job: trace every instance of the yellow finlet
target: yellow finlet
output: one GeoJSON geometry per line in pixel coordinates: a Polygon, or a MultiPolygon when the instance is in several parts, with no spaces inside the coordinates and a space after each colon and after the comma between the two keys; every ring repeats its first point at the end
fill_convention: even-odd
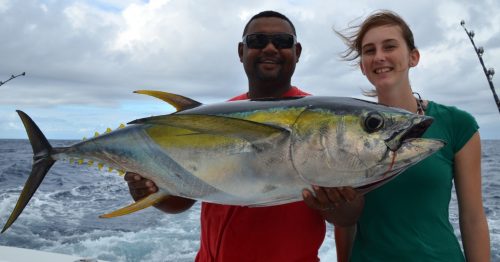
{"type": "Polygon", "coordinates": [[[123,170],[117,170],[119,176],[124,176],[125,175],[125,171],[123,170]]]}
{"type": "Polygon", "coordinates": [[[89,160],[87,163],[90,168],[93,164],[95,162],[93,160],[89,160]]]}
{"type": "Polygon", "coordinates": [[[103,163],[98,163],[98,165],[97,166],[99,171],[101,171],[103,169],[104,165],[103,163]]]}
{"type": "Polygon", "coordinates": [[[118,128],[118,129],[125,128],[125,124],[121,123],[118,128]]]}
{"type": "Polygon", "coordinates": [[[77,164],[81,165],[85,162],[84,161],[83,159],[80,159],[76,161],[79,163],[77,164]]]}
{"type": "Polygon", "coordinates": [[[157,192],[152,194],[130,205],[112,212],[99,216],[101,218],[110,218],[125,215],[144,209],[162,201],[169,197],[169,195],[164,192],[160,191],[157,192]]]}
{"type": "Polygon", "coordinates": [[[98,131],[97,133],[96,131],[94,134],[94,137],[98,137],[99,135],[98,131]]]}
{"type": "Polygon", "coordinates": [[[83,141],[87,140],[87,137],[83,137],[82,139],[83,141]]]}
{"type": "Polygon", "coordinates": [[[105,133],[109,133],[112,132],[112,129],[108,127],[105,132],[105,133]]]}
{"type": "Polygon", "coordinates": [[[75,159],[74,158],[70,158],[69,161],[70,164],[74,164],[75,163],[75,159]]]}
{"type": "Polygon", "coordinates": [[[109,167],[107,172],[112,172],[113,170],[113,168],[111,167],[109,167]]]}

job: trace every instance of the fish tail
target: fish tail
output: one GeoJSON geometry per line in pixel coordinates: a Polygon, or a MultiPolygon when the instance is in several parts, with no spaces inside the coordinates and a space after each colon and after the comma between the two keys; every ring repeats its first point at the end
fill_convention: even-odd
{"type": "Polygon", "coordinates": [[[18,109],[17,111],[24,125],[30,141],[33,151],[33,161],[31,173],[27,180],[15,207],[3,228],[1,233],[5,232],[15,221],[22,212],[38,188],[45,176],[56,160],[51,158],[52,148],[45,136],[34,122],[28,115],[18,109]]]}

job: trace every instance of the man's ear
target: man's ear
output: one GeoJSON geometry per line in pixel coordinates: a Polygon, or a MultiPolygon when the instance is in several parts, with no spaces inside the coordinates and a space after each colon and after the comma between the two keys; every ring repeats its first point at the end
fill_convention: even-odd
{"type": "Polygon", "coordinates": [[[301,54],[302,48],[300,43],[296,43],[295,48],[296,59],[296,63],[300,62],[299,61],[300,56],[301,54]]]}
{"type": "Polygon", "coordinates": [[[243,55],[243,51],[244,45],[241,41],[238,45],[238,53],[240,60],[240,62],[244,62],[242,60],[243,55]]]}

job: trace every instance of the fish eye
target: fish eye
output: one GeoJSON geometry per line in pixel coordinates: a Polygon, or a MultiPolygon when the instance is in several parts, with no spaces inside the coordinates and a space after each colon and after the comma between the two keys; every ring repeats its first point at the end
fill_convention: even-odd
{"type": "Polygon", "coordinates": [[[368,113],[364,120],[364,124],[363,126],[366,132],[367,131],[368,133],[372,133],[377,131],[381,129],[384,125],[384,119],[381,114],[380,114],[377,112],[372,112],[368,113]]]}

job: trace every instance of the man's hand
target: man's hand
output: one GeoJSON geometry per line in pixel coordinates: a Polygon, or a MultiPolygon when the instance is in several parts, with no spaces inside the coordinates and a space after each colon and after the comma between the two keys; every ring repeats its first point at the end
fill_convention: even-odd
{"type": "Polygon", "coordinates": [[[306,204],[311,208],[319,211],[328,222],[332,223],[336,226],[345,227],[354,225],[357,221],[361,214],[364,206],[364,196],[351,187],[332,188],[328,188],[313,186],[314,194],[309,190],[304,188],[303,193],[303,197],[306,204]]]}
{"type": "Polygon", "coordinates": [[[124,177],[124,178],[128,185],[130,194],[135,201],[139,200],[149,195],[158,191],[158,189],[153,181],[144,178],[138,174],[129,172],[127,172],[124,177]]]}
{"type": "MultiPolygon", "coordinates": [[[[158,188],[154,182],[139,175],[135,173],[127,172],[124,177],[124,178],[128,185],[130,193],[135,202],[149,195],[158,191],[158,188]]],[[[196,201],[191,199],[184,198],[176,196],[168,196],[168,198],[154,205],[154,207],[167,213],[174,214],[182,212],[190,208],[196,201]]]]}

